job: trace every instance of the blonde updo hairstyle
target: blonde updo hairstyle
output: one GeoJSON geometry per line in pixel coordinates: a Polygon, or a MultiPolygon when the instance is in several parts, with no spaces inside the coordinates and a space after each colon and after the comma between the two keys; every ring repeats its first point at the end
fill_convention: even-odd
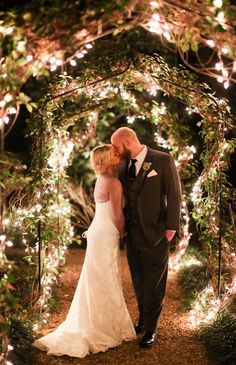
{"type": "Polygon", "coordinates": [[[102,175],[106,173],[108,169],[110,162],[110,155],[111,145],[107,144],[103,144],[103,145],[95,147],[91,152],[90,157],[91,164],[93,169],[97,175],[102,175]]]}

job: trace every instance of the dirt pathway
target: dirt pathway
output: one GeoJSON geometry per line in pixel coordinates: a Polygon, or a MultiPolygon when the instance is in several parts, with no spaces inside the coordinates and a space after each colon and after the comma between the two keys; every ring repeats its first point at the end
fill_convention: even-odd
{"type": "MultiPolygon", "coordinates": [[[[164,307],[159,325],[157,342],[154,347],[147,349],[139,349],[137,340],[130,342],[123,343],[118,347],[110,350],[106,352],[88,356],[82,359],[76,358],[49,356],[45,353],[35,349],[35,365],[70,365],[130,365],[213,365],[207,358],[204,346],[187,326],[187,322],[186,315],[178,313],[181,296],[181,291],[177,281],[177,274],[171,271],[169,274],[167,290],[164,307]]],[[[61,300],[60,313],[53,313],[47,326],[39,335],[45,335],[60,324],[64,319],[69,308],[80,273],[85,254],[85,250],[79,249],[68,250],[66,263],[61,274],[59,282],[60,286],[57,290],[57,294],[61,300]]],[[[132,318],[135,323],[137,316],[137,308],[124,250],[121,254],[122,273],[125,299],[132,318]]]]}

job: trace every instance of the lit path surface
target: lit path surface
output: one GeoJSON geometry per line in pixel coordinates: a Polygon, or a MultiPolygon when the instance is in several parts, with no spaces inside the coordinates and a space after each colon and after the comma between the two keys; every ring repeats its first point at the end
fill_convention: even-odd
{"type": "MultiPolygon", "coordinates": [[[[204,346],[193,332],[188,327],[186,314],[180,314],[178,310],[181,298],[181,290],[178,284],[176,273],[170,272],[169,274],[167,290],[164,307],[159,325],[156,344],[151,349],[139,349],[137,340],[130,342],[124,342],[118,347],[110,350],[106,352],[88,356],[82,359],[75,358],[71,358],[67,356],[58,357],[54,356],[47,356],[45,352],[35,349],[35,354],[34,365],[76,364],[89,365],[180,365],[213,365],[207,358],[204,346]]],[[[67,260],[60,277],[59,283],[60,287],[56,289],[57,295],[60,299],[61,303],[59,311],[51,315],[49,322],[40,335],[45,335],[60,324],[64,319],[69,308],[80,273],[84,258],[85,250],[79,249],[70,249],[67,254],[67,260]]],[[[130,276],[124,250],[121,253],[121,262],[123,283],[125,299],[132,318],[135,323],[137,316],[137,308],[130,276]]]]}

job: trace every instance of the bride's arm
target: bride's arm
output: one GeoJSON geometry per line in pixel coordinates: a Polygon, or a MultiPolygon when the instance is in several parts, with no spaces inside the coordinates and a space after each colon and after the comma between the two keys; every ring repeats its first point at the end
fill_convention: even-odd
{"type": "Polygon", "coordinates": [[[109,194],[111,203],[112,211],[112,218],[113,222],[119,231],[120,233],[120,237],[123,238],[125,233],[125,222],[124,218],[122,205],[123,201],[122,185],[118,179],[112,179],[111,183],[110,184],[110,190],[109,194]]]}

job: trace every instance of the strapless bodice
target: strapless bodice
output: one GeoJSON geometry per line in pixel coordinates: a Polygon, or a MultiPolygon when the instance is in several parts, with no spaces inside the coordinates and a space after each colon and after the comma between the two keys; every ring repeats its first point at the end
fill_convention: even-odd
{"type": "Polygon", "coordinates": [[[108,200],[104,202],[95,202],[95,216],[99,214],[102,214],[104,217],[104,213],[106,215],[110,215],[111,213],[111,204],[110,200],[108,200]]]}

